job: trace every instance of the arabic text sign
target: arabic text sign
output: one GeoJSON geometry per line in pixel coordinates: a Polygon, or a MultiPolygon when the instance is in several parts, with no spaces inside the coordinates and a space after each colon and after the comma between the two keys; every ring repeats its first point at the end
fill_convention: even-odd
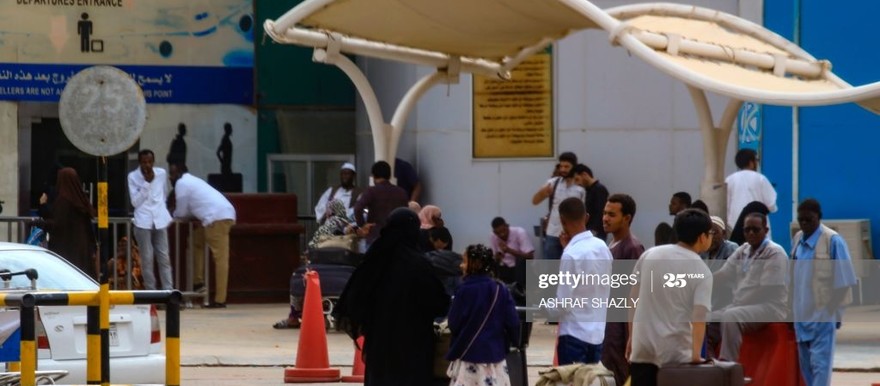
{"type": "Polygon", "coordinates": [[[554,153],[552,93],[552,57],[550,53],[542,52],[531,57],[512,70],[512,79],[507,82],[475,75],[473,91],[473,158],[540,157],[552,157],[554,153]]]}
{"type": "MultiPolygon", "coordinates": [[[[253,68],[236,67],[150,66],[116,66],[132,77],[142,90],[148,103],[217,103],[252,104],[253,100],[253,68]]],[[[14,64],[0,63],[0,100],[11,100],[57,102],[68,80],[75,74],[88,66],[82,65],[14,64]]]]}

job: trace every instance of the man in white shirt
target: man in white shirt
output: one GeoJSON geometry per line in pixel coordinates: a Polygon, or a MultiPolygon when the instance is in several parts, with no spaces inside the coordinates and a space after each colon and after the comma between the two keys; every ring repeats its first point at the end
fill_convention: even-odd
{"type": "Polygon", "coordinates": [[[154,263],[154,257],[159,269],[159,275],[162,290],[173,290],[172,268],[169,258],[167,228],[172,220],[171,216],[165,204],[166,195],[167,177],[165,170],[154,166],[154,153],[148,149],[142,149],[138,155],[139,168],[130,172],[127,179],[131,203],[134,208],[133,222],[134,226],[134,235],[139,247],[145,290],[157,290],[154,263]]]}
{"type": "Polygon", "coordinates": [[[362,190],[355,186],[356,176],[355,166],[347,162],[340,167],[340,185],[329,187],[321,196],[315,208],[316,222],[322,223],[326,213],[328,203],[335,199],[339,200],[344,204],[349,218],[353,220],[353,208],[362,190]]]}
{"type": "Polygon", "coordinates": [[[545,236],[543,242],[543,259],[558,260],[563,252],[559,237],[562,231],[558,209],[560,203],[567,198],[576,197],[583,201],[586,195],[584,188],[575,183],[571,170],[577,163],[577,156],[571,152],[564,152],[558,157],[559,165],[558,170],[562,177],[554,177],[546,181],[534,195],[532,201],[533,205],[537,205],[549,198],[548,206],[549,210],[545,236]]]}
{"type": "Polygon", "coordinates": [[[784,321],[787,312],[788,296],[786,281],[788,256],[783,248],[768,238],[767,218],[763,213],[751,213],[745,219],[744,231],[747,242],[734,251],[726,260],[722,268],[714,272],[713,283],[733,282],[733,302],[728,306],[714,311],[710,316],[721,324],[713,323],[709,326],[710,348],[720,341],[720,359],[738,361],[743,333],[757,330],[772,322],[784,321]]]}
{"type": "Polygon", "coordinates": [[[204,247],[206,243],[210,249],[215,266],[215,289],[214,300],[206,307],[211,308],[226,308],[226,304],[229,264],[229,231],[235,223],[236,213],[232,204],[218,191],[203,180],[189,174],[184,163],[170,163],[169,168],[169,174],[174,188],[173,217],[179,219],[197,219],[202,225],[194,230],[193,238],[194,252],[194,270],[193,274],[196,291],[203,287],[204,279],[204,247]]]}
{"type": "Polygon", "coordinates": [[[751,202],[758,201],[767,206],[771,213],[776,212],[777,208],[776,204],[777,194],[773,186],[765,176],[757,172],[758,160],[756,151],[751,149],[740,149],[735,156],[735,163],[740,170],[728,176],[725,180],[727,187],[727,219],[728,229],[733,229],[744,207],[751,202]]]}
{"type": "MultiPolygon", "coordinates": [[[[607,308],[595,306],[595,300],[609,299],[610,286],[592,282],[576,286],[560,284],[557,289],[557,305],[561,300],[564,305],[566,299],[590,299],[591,304],[563,308],[560,315],[557,357],[559,366],[575,363],[598,363],[601,359],[602,344],[604,339],[607,308]]],[[[559,216],[563,230],[560,237],[564,249],[560,263],[560,271],[592,277],[610,277],[612,272],[612,255],[604,240],[599,239],[586,229],[587,214],[583,200],[578,198],[567,198],[559,204],[559,216]]]]}

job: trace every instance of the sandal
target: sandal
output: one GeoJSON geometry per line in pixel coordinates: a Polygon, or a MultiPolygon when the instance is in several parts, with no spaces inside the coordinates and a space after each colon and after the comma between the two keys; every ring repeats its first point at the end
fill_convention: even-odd
{"type": "Polygon", "coordinates": [[[293,322],[288,319],[283,319],[273,324],[273,328],[276,329],[296,329],[300,328],[301,323],[297,320],[293,322]]]}

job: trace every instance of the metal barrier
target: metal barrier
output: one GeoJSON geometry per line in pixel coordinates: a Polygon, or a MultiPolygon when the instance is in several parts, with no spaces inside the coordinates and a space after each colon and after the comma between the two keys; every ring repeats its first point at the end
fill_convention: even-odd
{"type": "MultiPolygon", "coordinates": [[[[168,228],[169,236],[173,231],[175,236],[173,245],[169,245],[169,253],[173,256],[172,260],[174,288],[181,289],[187,297],[203,297],[206,305],[209,297],[193,292],[193,247],[191,237],[186,240],[181,240],[181,229],[187,229],[190,235],[193,231],[193,222],[187,221],[174,221],[168,228]],[[185,261],[181,262],[181,245],[184,241],[189,243],[185,261]],[[185,283],[181,278],[180,271],[181,264],[186,264],[187,277],[185,283]]],[[[5,241],[19,243],[25,243],[30,233],[31,224],[40,217],[14,216],[0,216],[0,241],[5,241]]],[[[127,267],[132,267],[131,244],[133,235],[132,230],[133,225],[130,217],[109,217],[109,225],[111,232],[109,249],[114,251],[121,238],[125,236],[125,258],[127,267]]],[[[110,271],[110,279],[113,283],[112,290],[132,288],[133,283],[131,269],[127,269],[124,278],[117,274],[116,270],[110,271]],[[124,288],[120,283],[125,283],[124,288]]],[[[207,245],[204,254],[205,254],[205,288],[210,288],[208,268],[207,245]]],[[[111,259],[117,257],[115,251],[109,255],[111,259]]],[[[187,307],[192,305],[187,301],[187,307]]]]}
{"type": "Polygon", "coordinates": [[[0,216],[0,241],[6,241],[23,243],[27,240],[29,229],[28,224],[33,221],[39,219],[36,217],[6,216],[0,216]]]}
{"type": "MultiPolygon", "coordinates": [[[[169,245],[169,253],[172,257],[173,279],[174,283],[173,287],[181,290],[187,299],[192,298],[202,298],[205,305],[209,303],[209,294],[194,292],[193,273],[193,249],[192,238],[182,239],[181,234],[183,229],[187,230],[190,235],[194,232],[193,222],[187,221],[175,221],[168,227],[169,241],[173,238],[174,242],[169,245]],[[188,243],[185,260],[181,261],[183,243],[188,243]],[[185,264],[186,278],[181,278],[181,266],[185,264]]],[[[38,217],[16,216],[0,216],[0,241],[25,243],[31,230],[30,224],[39,219],[38,217]]],[[[133,233],[132,229],[133,225],[130,217],[109,217],[110,237],[109,250],[115,251],[122,237],[126,238],[124,252],[127,267],[132,267],[131,245],[133,233]]],[[[318,226],[314,216],[298,216],[298,223],[304,225],[305,231],[299,235],[300,239],[300,247],[304,255],[308,244],[318,226]]],[[[125,270],[125,277],[121,277],[114,268],[110,273],[111,289],[115,290],[132,288],[133,282],[131,269],[125,270]]],[[[203,252],[206,263],[204,265],[205,271],[203,276],[205,279],[204,288],[211,289],[209,267],[208,248],[207,243],[203,252]]],[[[191,302],[186,300],[185,307],[192,307],[191,302]]],[[[112,252],[109,259],[117,257],[116,252],[112,252]]]]}
{"type": "Polygon", "coordinates": [[[102,299],[100,290],[79,292],[0,293],[0,306],[20,307],[21,343],[21,386],[36,386],[36,329],[35,306],[87,306],[87,379],[89,384],[108,384],[110,372],[109,363],[109,350],[102,350],[101,341],[107,342],[109,338],[109,322],[104,316],[109,314],[109,305],[126,304],[153,304],[162,303],[166,305],[166,386],[180,386],[180,318],[179,314],[182,297],[180,291],[109,291],[109,299],[102,299]],[[101,354],[96,356],[95,350],[101,354]]]}
{"type": "MultiPolygon", "coordinates": [[[[5,226],[6,230],[5,234],[6,238],[0,240],[9,242],[24,243],[26,242],[31,230],[31,224],[35,221],[41,219],[38,217],[5,217],[0,217],[0,230],[5,226]]],[[[125,217],[116,217],[108,219],[112,230],[111,236],[112,246],[117,245],[121,237],[126,237],[126,242],[125,254],[128,267],[131,267],[131,251],[132,227],[131,218],[125,217]]],[[[125,277],[126,288],[132,288],[132,279],[130,272],[125,277]]],[[[119,278],[114,271],[112,275],[115,284],[114,289],[118,289],[119,285],[119,278]]],[[[176,277],[175,284],[179,283],[176,277]]],[[[114,252],[111,257],[116,257],[114,252]]]]}

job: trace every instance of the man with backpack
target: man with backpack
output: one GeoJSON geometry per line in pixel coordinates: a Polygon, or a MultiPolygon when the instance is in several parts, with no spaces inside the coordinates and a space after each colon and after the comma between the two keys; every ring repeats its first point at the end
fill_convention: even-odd
{"type": "Polygon", "coordinates": [[[571,152],[564,152],[558,157],[560,177],[553,177],[545,182],[534,195],[532,201],[533,205],[537,205],[548,199],[548,213],[546,217],[546,228],[544,232],[545,236],[543,243],[543,259],[559,260],[563,250],[559,237],[563,231],[558,212],[559,203],[567,198],[574,197],[579,198],[582,202],[585,198],[585,192],[584,188],[575,183],[574,179],[570,172],[577,163],[577,156],[571,152]]]}

